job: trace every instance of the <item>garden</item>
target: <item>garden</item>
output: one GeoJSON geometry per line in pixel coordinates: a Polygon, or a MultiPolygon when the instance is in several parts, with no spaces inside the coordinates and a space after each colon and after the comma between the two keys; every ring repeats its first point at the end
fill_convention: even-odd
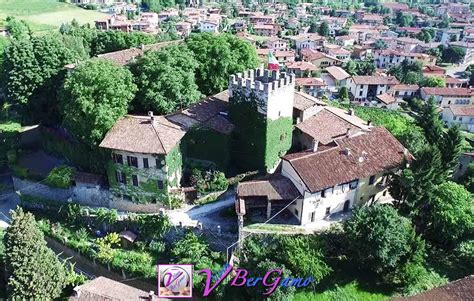
{"type": "Polygon", "coordinates": [[[21,196],[21,202],[23,207],[34,214],[40,229],[47,236],[76,251],[96,263],[100,264],[121,275],[125,275],[129,278],[137,277],[154,284],[156,280],[156,264],[160,262],[166,263],[170,262],[193,263],[196,268],[211,268],[216,271],[220,270],[224,260],[223,256],[219,253],[212,251],[203,236],[189,229],[181,228],[173,228],[167,216],[159,214],[150,215],[144,214],[135,214],[121,215],[113,209],[87,207],[76,204],[64,204],[28,196],[21,196]]]}

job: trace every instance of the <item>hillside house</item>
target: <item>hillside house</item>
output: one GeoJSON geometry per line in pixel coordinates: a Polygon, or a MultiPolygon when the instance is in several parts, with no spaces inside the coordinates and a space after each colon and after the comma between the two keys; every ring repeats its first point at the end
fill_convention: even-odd
{"type": "Polygon", "coordinates": [[[314,97],[319,97],[323,96],[326,92],[328,88],[328,86],[322,79],[314,77],[304,77],[302,78],[296,78],[296,88],[314,97]]]}
{"type": "Polygon", "coordinates": [[[420,91],[420,95],[423,100],[427,101],[431,97],[433,97],[435,101],[440,107],[445,108],[451,105],[470,105],[474,104],[474,93],[472,89],[468,88],[441,88],[423,87],[420,91]]]}
{"type": "Polygon", "coordinates": [[[351,100],[361,103],[373,100],[376,96],[385,93],[394,86],[399,84],[399,81],[395,77],[391,76],[352,76],[348,81],[347,86],[349,91],[351,95],[351,100]]]}
{"type": "Polygon", "coordinates": [[[310,49],[304,49],[300,52],[304,62],[305,61],[310,62],[318,68],[322,69],[331,66],[341,66],[343,63],[343,61],[336,58],[330,56],[325,53],[310,49]]]}
{"type": "Polygon", "coordinates": [[[442,116],[443,120],[447,126],[457,125],[463,130],[468,131],[472,133],[474,132],[474,105],[470,105],[466,106],[462,105],[452,105],[443,109],[442,116]]]}

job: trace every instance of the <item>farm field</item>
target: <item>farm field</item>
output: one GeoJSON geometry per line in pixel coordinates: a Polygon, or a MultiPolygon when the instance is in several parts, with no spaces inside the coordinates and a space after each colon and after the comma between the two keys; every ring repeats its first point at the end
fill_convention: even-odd
{"type": "Polygon", "coordinates": [[[38,32],[52,30],[59,28],[62,23],[69,22],[74,18],[81,24],[94,22],[94,20],[99,19],[105,15],[105,14],[95,11],[83,9],[70,4],[58,2],[57,0],[0,0],[0,20],[4,19],[8,16],[13,16],[27,21],[33,31],[38,32]]]}

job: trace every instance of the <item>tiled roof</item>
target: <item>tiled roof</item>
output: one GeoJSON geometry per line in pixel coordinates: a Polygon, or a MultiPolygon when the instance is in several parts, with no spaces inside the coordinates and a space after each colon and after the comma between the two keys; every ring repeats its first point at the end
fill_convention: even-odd
{"type": "Polygon", "coordinates": [[[311,77],[307,78],[296,78],[295,86],[327,86],[323,79],[319,78],[311,77]]]}
{"type": "Polygon", "coordinates": [[[149,116],[135,116],[127,115],[117,121],[110,131],[106,135],[99,147],[116,150],[120,150],[137,153],[158,154],[166,154],[170,152],[172,148],[178,144],[186,132],[186,129],[169,120],[164,116],[155,116],[153,122],[149,116]]]}
{"type": "Polygon", "coordinates": [[[383,94],[378,95],[375,97],[383,103],[388,105],[389,104],[396,102],[395,98],[391,95],[387,93],[383,93],[383,94]]]}
{"type": "Polygon", "coordinates": [[[405,297],[398,297],[391,300],[393,301],[423,301],[427,300],[440,301],[472,301],[474,297],[474,274],[466,277],[432,289],[418,294],[413,296],[405,297]]]}
{"type": "Polygon", "coordinates": [[[390,90],[397,91],[395,90],[402,91],[415,91],[419,90],[419,86],[415,84],[399,84],[392,86],[390,90]]]}
{"type": "Polygon", "coordinates": [[[339,67],[335,66],[330,66],[325,69],[333,78],[334,78],[339,81],[350,77],[350,75],[343,69],[339,67]]]}
{"type": "Polygon", "coordinates": [[[324,102],[308,94],[302,92],[296,91],[294,93],[294,108],[299,109],[297,110],[303,111],[311,107],[316,106],[324,106],[328,105],[324,102]]]}
{"type": "MultiPolygon", "coordinates": [[[[70,301],[109,300],[151,300],[149,297],[149,293],[114,280],[100,276],[94,279],[76,287],[74,290],[78,292],[78,296],[73,296],[69,298],[70,301]]],[[[152,299],[154,300],[158,300],[157,296],[152,299]]]]}
{"type": "Polygon", "coordinates": [[[314,71],[318,68],[315,65],[309,62],[301,61],[298,61],[294,62],[289,62],[285,64],[286,68],[291,69],[297,69],[303,71],[309,70],[310,71],[314,71]]]}
{"type": "Polygon", "coordinates": [[[383,171],[387,171],[400,165],[404,158],[405,149],[396,138],[391,135],[385,128],[380,127],[373,129],[367,133],[358,135],[353,137],[336,140],[337,146],[326,150],[309,153],[307,155],[292,159],[284,157],[291,165],[311,192],[315,192],[332,187],[338,184],[346,183],[361,178],[370,176],[383,171]]]}
{"type": "Polygon", "coordinates": [[[323,144],[330,144],[333,140],[342,138],[347,134],[347,130],[350,129],[352,135],[358,132],[365,131],[371,128],[363,120],[354,115],[350,115],[347,111],[338,108],[330,107],[324,107],[313,116],[295,126],[297,128],[302,132],[308,135],[323,144]]]}
{"type": "Polygon", "coordinates": [[[370,85],[394,85],[399,84],[399,81],[393,76],[353,76],[352,79],[353,79],[355,84],[359,84],[359,85],[363,84],[370,85]]]}
{"type": "Polygon", "coordinates": [[[449,108],[453,114],[453,115],[458,116],[474,116],[474,105],[450,105],[449,108]]]}
{"type": "Polygon", "coordinates": [[[118,51],[101,54],[97,57],[106,59],[111,60],[121,65],[125,65],[129,63],[133,59],[143,55],[147,50],[158,50],[166,46],[178,44],[182,42],[181,40],[177,41],[171,41],[159,43],[154,44],[144,45],[143,50],[141,47],[137,47],[118,51]]]}
{"type": "Polygon", "coordinates": [[[237,193],[238,197],[267,197],[268,200],[292,200],[300,196],[299,192],[291,181],[287,178],[280,175],[273,175],[268,178],[239,183],[237,189],[237,193]]]}
{"type": "Polygon", "coordinates": [[[469,88],[443,88],[429,87],[425,87],[421,89],[424,93],[428,95],[445,96],[469,96],[473,95],[473,90],[469,88]]]}

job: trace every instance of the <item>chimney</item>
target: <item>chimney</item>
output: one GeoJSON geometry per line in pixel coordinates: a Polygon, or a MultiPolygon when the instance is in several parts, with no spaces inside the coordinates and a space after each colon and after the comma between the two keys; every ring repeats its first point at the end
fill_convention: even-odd
{"type": "Polygon", "coordinates": [[[148,111],[148,116],[149,116],[151,121],[154,121],[155,120],[153,111],[148,111]]]}
{"type": "Polygon", "coordinates": [[[142,42],[142,44],[140,44],[140,48],[143,52],[145,50],[145,46],[142,42]]]}
{"type": "Polygon", "coordinates": [[[153,300],[154,294],[155,296],[154,291],[149,291],[149,295],[148,293],[149,297],[149,300],[153,300]]]}
{"type": "Polygon", "coordinates": [[[344,154],[348,156],[352,155],[351,154],[351,149],[347,148],[344,149],[344,154]]]}
{"type": "Polygon", "coordinates": [[[315,152],[318,150],[318,141],[313,139],[312,142],[312,151],[315,152]]]}
{"type": "Polygon", "coordinates": [[[346,133],[346,137],[349,138],[351,133],[351,128],[347,128],[346,133]]]}
{"type": "Polygon", "coordinates": [[[372,126],[372,121],[370,120],[368,120],[367,123],[368,126],[372,126]]]}
{"type": "Polygon", "coordinates": [[[354,109],[350,108],[352,109],[349,109],[348,114],[349,112],[349,115],[353,116],[354,114],[354,109]]]}

